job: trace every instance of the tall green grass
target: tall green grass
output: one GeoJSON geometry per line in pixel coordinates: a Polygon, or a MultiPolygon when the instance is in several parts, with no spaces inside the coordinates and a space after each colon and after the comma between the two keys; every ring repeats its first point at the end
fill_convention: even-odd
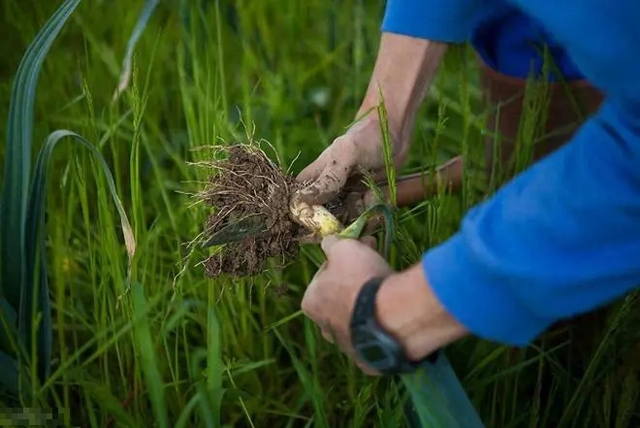
{"type": "MultiPolygon", "coordinates": [[[[34,103],[32,144],[38,151],[54,129],[70,129],[82,136],[106,159],[136,244],[135,256],[128,260],[120,213],[111,198],[108,177],[92,152],[81,145],[60,144],[48,164],[46,222],[42,228],[51,311],[51,369],[47,377],[33,377],[38,399],[16,405],[62,408],[64,426],[107,426],[402,427],[402,392],[386,379],[368,379],[319,335],[314,325],[303,317],[287,318],[298,310],[304,288],[322,259],[316,247],[305,248],[301,258],[282,271],[273,270],[256,279],[207,281],[199,263],[207,254],[186,244],[201,232],[207,211],[192,199],[208,173],[192,165],[210,156],[209,143],[264,137],[276,147],[285,167],[296,171],[313,159],[353,118],[373,64],[383,2],[309,0],[184,2],[178,11],[172,2],[160,2],[135,46],[128,87],[114,100],[124,55],[144,4],[143,0],[80,2],[44,60],[34,103]]],[[[597,319],[556,327],[526,349],[511,349],[471,338],[449,348],[448,356],[488,427],[625,427],[638,425],[638,302],[634,294],[614,304],[597,319]]],[[[420,115],[406,172],[423,169],[427,175],[438,162],[463,151],[473,166],[461,195],[444,194],[398,213],[398,244],[391,261],[398,269],[416,261],[423,250],[442,241],[454,232],[464,211],[492,191],[481,175],[482,139],[487,134],[472,55],[466,47],[452,51],[420,115]]],[[[3,2],[1,35],[12,42],[1,59],[0,93],[8,100],[17,78],[17,65],[43,24],[60,6],[61,2],[3,2]]],[[[530,102],[522,134],[523,144],[540,134],[534,123],[543,99],[530,102]]],[[[24,370],[31,374],[37,362],[25,360],[24,370]]],[[[0,117],[9,117],[9,103],[2,103],[0,117]]],[[[5,163],[11,152],[6,144],[2,151],[5,163]]],[[[2,404],[15,407],[8,395],[2,404]]]]}
{"type": "Polygon", "coordinates": [[[51,371],[52,323],[47,275],[48,271],[44,234],[45,214],[44,207],[48,188],[47,171],[54,148],[63,138],[70,137],[87,147],[99,162],[99,166],[107,175],[108,182],[106,188],[116,202],[129,256],[133,256],[136,248],[129,223],[119,198],[116,194],[112,176],[100,152],[90,142],[72,131],[60,130],[50,133],[38,154],[35,166],[31,175],[31,164],[34,104],[39,74],[43,62],[54,40],[78,4],[79,0],[67,0],[50,18],[32,42],[20,63],[13,85],[7,122],[5,164],[0,201],[0,244],[2,267],[0,278],[1,319],[4,329],[0,338],[3,345],[0,356],[4,366],[0,386],[23,405],[41,404],[40,384],[47,381],[51,371]]]}

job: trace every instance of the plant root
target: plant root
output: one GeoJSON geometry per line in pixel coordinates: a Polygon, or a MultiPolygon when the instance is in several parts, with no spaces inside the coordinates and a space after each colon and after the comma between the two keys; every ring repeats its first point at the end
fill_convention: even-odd
{"type": "Polygon", "coordinates": [[[257,144],[237,144],[219,147],[227,155],[224,159],[210,162],[212,174],[207,185],[200,196],[214,211],[207,219],[203,235],[206,240],[222,227],[246,216],[258,216],[266,225],[266,232],[258,236],[248,237],[238,242],[227,243],[204,261],[206,275],[211,278],[223,274],[234,276],[249,276],[259,274],[265,270],[266,262],[271,258],[278,257],[285,262],[295,257],[299,250],[299,238],[307,233],[304,228],[291,219],[289,208],[290,196],[300,187],[293,176],[286,174],[278,164],[272,161],[257,144]]]}

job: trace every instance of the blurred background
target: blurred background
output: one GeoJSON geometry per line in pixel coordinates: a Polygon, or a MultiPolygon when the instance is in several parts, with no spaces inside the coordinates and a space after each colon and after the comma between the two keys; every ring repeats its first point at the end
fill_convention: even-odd
{"type": "MultiPolygon", "coordinates": [[[[400,392],[389,380],[368,378],[330,345],[298,311],[303,289],[323,259],[317,248],[306,246],[296,262],[251,279],[206,278],[201,263],[208,253],[188,245],[202,231],[208,210],[192,196],[205,184],[208,171],[197,165],[212,154],[199,148],[212,144],[263,139],[275,146],[282,165],[295,173],[316,157],[354,119],[375,59],[385,2],[354,0],[201,0],[160,2],[137,34],[135,27],[146,6],[143,0],[82,1],[64,27],[43,64],[35,100],[34,150],[56,129],[69,129],[85,136],[105,157],[136,239],[136,253],[129,266],[118,213],[107,191],[107,180],[88,151],[80,145],[62,141],[49,167],[46,236],[53,333],[51,376],[30,405],[66,408],[64,426],[402,427],[400,392]],[[138,35],[127,88],[114,100],[131,35],[138,35]]],[[[638,372],[640,365],[637,304],[634,293],[593,317],[554,328],[526,349],[511,349],[469,337],[446,352],[487,427],[639,427],[638,372]]],[[[392,262],[398,270],[418,260],[423,251],[455,233],[464,212],[489,194],[481,175],[473,171],[482,158],[485,112],[478,89],[474,54],[467,46],[451,50],[417,120],[410,159],[403,172],[428,171],[438,163],[463,152],[472,166],[460,195],[442,195],[399,213],[398,244],[392,262]]],[[[5,136],[13,79],[28,45],[62,1],[1,0],[0,125],[5,136]]]]}

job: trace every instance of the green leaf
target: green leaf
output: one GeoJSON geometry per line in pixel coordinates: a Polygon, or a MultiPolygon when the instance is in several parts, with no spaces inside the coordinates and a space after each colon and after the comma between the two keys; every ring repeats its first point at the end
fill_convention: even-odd
{"type": "MultiPolygon", "coordinates": [[[[28,215],[28,196],[33,138],[34,106],[38,79],[42,65],[54,41],[79,3],[79,0],[66,0],[49,19],[28,47],[20,63],[13,85],[8,116],[5,161],[0,206],[0,298],[4,298],[7,304],[2,308],[4,316],[9,314],[8,306],[18,313],[18,345],[27,344],[27,351],[32,343],[30,339],[31,329],[32,308],[36,306],[43,314],[43,327],[38,333],[38,340],[43,347],[43,353],[39,357],[39,375],[46,376],[50,362],[51,330],[50,310],[46,283],[36,285],[33,279],[38,253],[29,251],[26,241],[26,223],[28,215]],[[33,301],[33,289],[38,285],[40,297],[37,302],[33,301]]],[[[6,383],[17,379],[17,375],[3,378],[6,383]]],[[[8,387],[11,392],[17,391],[19,387],[17,383],[8,387]]],[[[16,364],[16,372],[20,364],[16,364]]]]}
{"type": "Polygon", "coordinates": [[[9,304],[6,299],[2,298],[0,298],[0,313],[2,313],[7,321],[12,325],[16,325],[17,321],[17,315],[15,311],[9,304]]]}
{"type": "Polygon", "coordinates": [[[10,343],[10,336],[17,337],[17,313],[4,298],[0,298],[0,350],[7,350],[11,348],[10,343]]]}
{"type": "Polygon", "coordinates": [[[19,376],[18,365],[15,359],[12,358],[8,355],[0,351],[0,367],[3,367],[0,371],[0,389],[4,389],[12,395],[17,397],[19,394],[19,376]]]}
{"type": "Polygon", "coordinates": [[[11,306],[16,310],[19,306],[20,295],[26,286],[26,272],[28,268],[24,242],[28,192],[32,146],[34,105],[37,83],[42,64],[54,41],[69,17],[81,0],[66,0],[63,4],[49,19],[28,48],[19,66],[12,89],[7,126],[7,136],[2,188],[0,199],[0,241],[1,279],[0,296],[4,295],[11,306]]]}
{"type": "Polygon", "coordinates": [[[136,323],[134,328],[137,348],[139,355],[139,359],[148,390],[157,426],[161,428],[168,428],[169,424],[166,399],[165,389],[157,362],[155,347],[149,321],[149,305],[145,297],[142,285],[138,283],[134,283],[132,287],[132,292],[136,323]]]}
{"type": "MultiPolygon", "coordinates": [[[[32,281],[36,279],[40,287],[38,296],[43,318],[43,328],[38,330],[38,346],[41,353],[39,361],[42,376],[48,377],[50,360],[51,346],[50,310],[49,305],[44,238],[46,197],[47,170],[53,151],[58,143],[68,136],[90,150],[105,174],[109,191],[119,213],[123,235],[130,262],[135,252],[135,242],[132,229],[121,201],[117,193],[115,183],[110,170],[104,158],[95,146],[83,137],[73,131],[65,130],[57,130],[50,134],[44,144],[38,156],[35,167],[29,202],[26,243],[27,253],[39,256],[40,260],[38,278],[33,278],[33,274],[29,277],[32,281]]],[[[30,308],[20,308],[20,327],[26,332],[31,331],[32,317],[27,317],[30,308]]],[[[33,289],[26,287],[25,292],[25,297],[22,301],[25,306],[33,300],[33,289]]]]}
{"type": "Polygon", "coordinates": [[[470,428],[484,428],[483,423],[448,360],[442,351],[438,351],[436,361],[424,361],[415,373],[399,376],[410,396],[409,406],[406,410],[406,416],[414,419],[411,424],[423,427],[470,428]],[[414,411],[409,411],[411,407],[414,411]]]}

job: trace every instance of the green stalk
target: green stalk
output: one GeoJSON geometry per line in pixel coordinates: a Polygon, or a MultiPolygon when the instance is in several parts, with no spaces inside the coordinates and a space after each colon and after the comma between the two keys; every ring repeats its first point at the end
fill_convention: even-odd
{"type": "Polygon", "coordinates": [[[361,235],[368,222],[377,215],[382,215],[384,218],[386,232],[383,247],[383,256],[388,260],[395,230],[394,227],[393,216],[389,207],[383,203],[379,203],[370,207],[366,210],[354,221],[342,231],[337,234],[338,236],[343,238],[358,239],[361,235]]]}

